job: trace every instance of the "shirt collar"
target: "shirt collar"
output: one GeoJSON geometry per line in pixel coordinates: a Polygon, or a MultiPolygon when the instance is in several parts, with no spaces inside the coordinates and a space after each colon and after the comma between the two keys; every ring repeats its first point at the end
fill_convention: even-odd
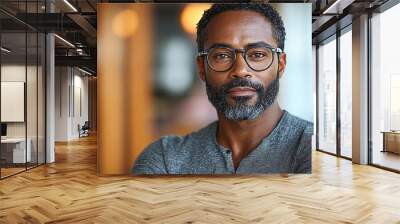
{"type": "MultiPolygon", "coordinates": [[[[278,134],[280,129],[284,126],[285,121],[287,116],[288,116],[288,112],[285,110],[283,110],[283,113],[278,123],[275,127],[271,132],[270,134],[263,138],[263,139],[259,145],[263,145],[264,144],[271,139],[275,137],[274,136],[278,134]]],[[[210,134],[212,135],[213,142],[218,149],[223,150],[227,150],[229,149],[221,145],[217,142],[217,136],[218,120],[212,123],[211,126],[210,134]]],[[[258,148],[257,146],[256,149],[258,148]]]]}

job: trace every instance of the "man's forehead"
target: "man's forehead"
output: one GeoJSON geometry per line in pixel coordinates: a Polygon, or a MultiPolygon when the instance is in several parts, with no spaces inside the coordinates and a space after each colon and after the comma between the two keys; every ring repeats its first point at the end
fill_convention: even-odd
{"type": "Polygon", "coordinates": [[[205,47],[207,48],[216,43],[220,43],[239,46],[240,45],[254,43],[262,41],[276,47],[276,43],[272,35],[272,28],[271,24],[266,17],[261,14],[260,13],[246,10],[238,10],[236,11],[227,11],[219,14],[214,17],[207,26],[207,37],[205,41],[205,47]]]}

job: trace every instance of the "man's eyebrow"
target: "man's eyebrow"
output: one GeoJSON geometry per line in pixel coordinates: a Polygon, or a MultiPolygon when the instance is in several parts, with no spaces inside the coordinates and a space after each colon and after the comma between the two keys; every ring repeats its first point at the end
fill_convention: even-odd
{"type": "Polygon", "coordinates": [[[208,49],[216,47],[222,47],[233,48],[231,45],[223,43],[216,43],[212,45],[208,48],[208,49]]]}
{"type": "Polygon", "coordinates": [[[274,48],[273,47],[272,45],[262,41],[258,42],[252,43],[250,43],[245,46],[245,48],[256,47],[270,47],[274,48]]]}
{"type": "MultiPolygon", "coordinates": [[[[270,47],[275,48],[272,45],[265,42],[263,41],[259,41],[261,42],[256,42],[247,44],[245,47],[245,48],[256,47],[270,47]]],[[[211,45],[208,49],[216,47],[222,47],[233,48],[232,45],[224,43],[216,43],[212,45],[211,45]]]]}

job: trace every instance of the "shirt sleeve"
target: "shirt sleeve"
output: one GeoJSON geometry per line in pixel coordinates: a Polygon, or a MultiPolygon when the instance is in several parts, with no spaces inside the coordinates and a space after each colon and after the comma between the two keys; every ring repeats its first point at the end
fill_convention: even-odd
{"type": "Polygon", "coordinates": [[[313,128],[312,124],[310,125],[309,125],[305,128],[301,138],[297,153],[296,153],[294,169],[294,173],[306,173],[310,174],[312,170],[312,145],[311,141],[313,132],[313,128]]]}
{"type": "Polygon", "coordinates": [[[132,173],[136,175],[145,174],[165,174],[169,173],[167,172],[165,163],[164,159],[163,150],[162,139],[159,140],[153,143],[143,150],[143,151],[137,159],[135,163],[132,168],[132,173]]]}

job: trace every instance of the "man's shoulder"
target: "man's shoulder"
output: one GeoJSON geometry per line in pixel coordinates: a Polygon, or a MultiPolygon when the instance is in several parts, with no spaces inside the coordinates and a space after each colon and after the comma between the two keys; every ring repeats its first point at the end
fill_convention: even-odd
{"type": "Polygon", "coordinates": [[[312,134],[313,132],[313,123],[309,121],[292,114],[288,112],[286,112],[286,123],[291,129],[295,129],[300,130],[305,133],[308,134],[312,134]]]}
{"type": "Polygon", "coordinates": [[[180,149],[181,148],[185,148],[189,150],[193,148],[194,147],[188,147],[186,146],[193,145],[197,145],[201,143],[203,141],[209,141],[212,136],[213,131],[215,128],[216,122],[212,122],[206,126],[194,132],[190,133],[186,135],[168,135],[160,137],[160,138],[151,144],[146,148],[151,150],[153,147],[160,148],[160,147],[165,151],[175,151],[180,149]]]}
{"type": "Polygon", "coordinates": [[[165,174],[171,172],[173,173],[178,170],[178,172],[181,168],[190,167],[194,157],[197,158],[209,149],[210,140],[215,132],[215,121],[207,126],[195,132],[183,136],[177,135],[166,135],[153,142],[144,149],[137,159],[132,170],[136,174],[165,174]]]}
{"type": "Polygon", "coordinates": [[[311,166],[312,168],[311,159],[311,146],[313,131],[313,123],[304,119],[288,113],[287,119],[286,123],[290,130],[289,135],[294,140],[293,143],[296,147],[293,147],[293,153],[295,153],[294,159],[291,164],[292,172],[297,173],[311,173],[311,166]]]}

